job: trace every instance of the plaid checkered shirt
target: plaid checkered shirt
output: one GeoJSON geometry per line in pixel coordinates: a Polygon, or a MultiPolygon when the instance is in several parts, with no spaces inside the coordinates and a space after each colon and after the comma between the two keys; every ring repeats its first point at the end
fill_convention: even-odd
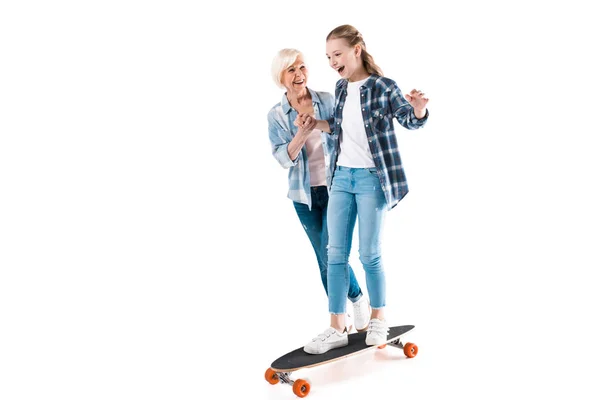
{"type": "MultiPolygon", "coordinates": [[[[372,74],[360,88],[361,108],[371,154],[375,163],[382,189],[385,195],[388,210],[393,209],[408,192],[408,186],[399,151],[394,129],[393,119],[395,118],[404,128],[411,130],[422,128],[428,119],[429,111],[427,110],[424,118],[417,120],[413,108],[404,97],[396,83],[391,79],[372,74]]],[[[346,98],[348,80],[342,79],[336,83],[335,98],[335,109],[332,117],[327,119],[333,136],[337,140],[342,132],[342,112],[346,98]]]]}

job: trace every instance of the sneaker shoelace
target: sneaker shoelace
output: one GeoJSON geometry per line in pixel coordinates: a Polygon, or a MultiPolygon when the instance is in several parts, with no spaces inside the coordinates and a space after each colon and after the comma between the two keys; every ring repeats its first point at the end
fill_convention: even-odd
{"type": "Polygon", "coordinates": [[[315,341],[319,340],[324,341],[332,335],[335,331],[335,329],[330,327],[322,333],[317,336],[318,337],[313,338],[313,341],[315,341]]]}
{"type": "Polygon", "coordinates": [[[366,332],[370,335],[376,334],[385,338],[387,338],[387,336],[389,329],[385,323],[379,320],[375,319],[374,319],[369,322],[368,331],[366,332]]]}
{"type": "Polygon", "coordinates": [[[356,307],[354,307],[354,312],[356,319],[364,319],[365,315],[364,317],[362,310],[363,311],[361,306],[360,305],[356,307]]]}

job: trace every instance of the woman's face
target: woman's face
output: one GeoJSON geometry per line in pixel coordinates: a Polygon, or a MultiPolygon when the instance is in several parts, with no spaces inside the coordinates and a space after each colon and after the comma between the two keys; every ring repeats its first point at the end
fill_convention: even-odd
{"type": "Polygon", "coordinates": [[[326,54],[328,58],[330,66],[337,71],[341,78],[350,79],[360,66],[361,59],[360,56],[360,46],[350,47],[345,39],[338,38],[336,39],[331,39],[326,42],[326,54]]]}
{"type": "Polygon", "coordinates": [[[302,57],[297,57],[296,61],[285,70],[283,71],[281,80],[283,85],[287,88],[288,93],[292,93],[299,94],[303,93],[307,86],[308,70],[304,63],[302,57]]]}

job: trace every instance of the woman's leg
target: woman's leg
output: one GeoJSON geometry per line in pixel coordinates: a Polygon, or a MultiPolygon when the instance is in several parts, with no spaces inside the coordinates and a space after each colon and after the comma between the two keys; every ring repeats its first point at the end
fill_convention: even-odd
{"type": "Polygon", "coordinates": [[[320,207],[315,207],[314,192],[311,194],[313,198],[311,210],[309,208],[306,204],[295,202],[293,204],[299,219],[310,241],[316,256],[321,278],[322,284],[327,295],[327,259],[324,255],[323,247],[327,245],[322,243],[323,221],[324,212],[320,207]]]}

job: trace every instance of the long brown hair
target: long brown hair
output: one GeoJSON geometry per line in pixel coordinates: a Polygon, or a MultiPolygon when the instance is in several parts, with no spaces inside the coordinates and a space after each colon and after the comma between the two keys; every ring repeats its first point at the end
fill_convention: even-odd
{"type": "Polygon", "coordinates": [[[383,73],[381,69],[374,61],[372,56],[366,51],[366,45],[360,32],[355,27],[346,24],[337,27],[328,34],[326,41],[333,39],[345,39],[350,47],[357,45],[361,45],[361,58],[363,62],[363,65],[368,73],[383,76],[383,73]]]}

